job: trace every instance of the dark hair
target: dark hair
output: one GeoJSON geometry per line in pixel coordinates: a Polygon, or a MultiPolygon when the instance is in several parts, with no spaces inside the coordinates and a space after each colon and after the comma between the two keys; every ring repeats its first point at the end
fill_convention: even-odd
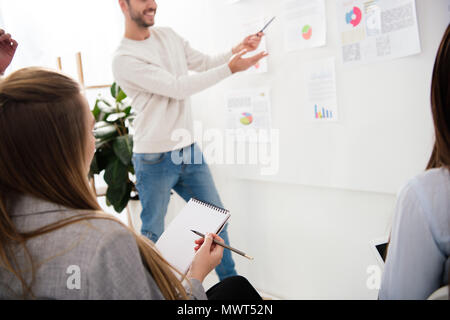
{"type": "MultiPolygon", "coordinates": [[[[435,142],[432,153],[426,168],[427,170],[431,169],[444,167],[450,170],[450,96],[450,92],[449,88],[450,84],[450,37],[450,23],[445,32],[439,48],[437,54],[434,66],[431,89],[431,108],[434,122],[435,134],[435,142]]],[[[390,243],[390,235],[385,253],[387,257],[390,243]]]]}
{"type": "Polygon", "coordinates": [[[447,28],[439,48],[436,59],[433,72],[431,90],[431,107],[433,116],[435,132],[435,142],[431,156],[426,169],[445,167],[450,170],[450,83],[450,23],[447,28]]]}

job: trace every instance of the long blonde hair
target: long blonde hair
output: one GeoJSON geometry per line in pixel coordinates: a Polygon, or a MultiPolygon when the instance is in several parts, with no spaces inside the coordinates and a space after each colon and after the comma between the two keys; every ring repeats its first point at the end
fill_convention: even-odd
{"type": "Polygon", "coordinates": [[[32,291],[36,271],[31,254],[27,248],[27,240],[52,232],[71,224],[92,219],[104,219],[113,220],[127,228],[134,236],[143,261],[166,299],[187,299],[186,291],[176,274],[182,275],[170,265],[158,252],[151,241],[123,224],[118,220],[102,212],[95,194],[89,184],[85,167],[86,151],[84,145],[87,140],[88,124],[83,106],[85,102],[80,93],[80,87],[73,79],[60,73],[40,68],[26,68],[15,72],[0,83],[0,265],[16,276],[21,283],[24,298],[34,298],[32,291]],[[47,201],[80,211],[77,215],[26,233],[19,232],[8,213],[8,203],[18,194],[30,195],[47,201]],[[31,267],[31,282],[27,283],[19,267],[14,253],[16,246],[21,246],[31,267]]]}

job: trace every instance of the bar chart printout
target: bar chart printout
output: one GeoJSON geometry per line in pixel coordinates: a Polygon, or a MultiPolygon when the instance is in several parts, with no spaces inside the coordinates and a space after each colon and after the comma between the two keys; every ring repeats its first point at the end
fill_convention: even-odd
{"type": "Polygon", "coordinates": [[[338,121],[338,113],[336,87],[335,66],[335,58],[328,58],[309,62],[303,66],[304,73],[306,78],[305,82],[307,85],[307,97],[305,110],[307,119],[316,122],[331,122],[338,121]]]}
{"type": "Polygon", "coordinates": [[[315,114],[315,119],[333,119],[333,111],[322,107],[318,107],[317,105],[314,106],[315,114]]]}

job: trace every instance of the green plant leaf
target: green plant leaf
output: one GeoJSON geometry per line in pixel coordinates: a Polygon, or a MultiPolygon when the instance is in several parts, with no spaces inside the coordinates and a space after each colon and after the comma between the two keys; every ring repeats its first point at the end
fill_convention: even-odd
{"type": "Polygon", "coordinates": [[[101,173],[100,172],[104,170],[105,170],[109,163],[115,160],[117,158],[116,157],[112,149],[113,148],[106,147],[102,147],[104,148],[97,148],[96,152],[95,153],[95,159],[97,168],[93,168],[98,170],[96,170],[95,174],[101,173]]]}
{"type": "Polygon", "coordinates": [[[127,107],[123,110],[121,111],[123,112],[128,116],[129,116],[131,112],[132,106],[129,106],[127,107]]]}
{"type": "Polygon", "coordinates": [[[123,185],[111,187],[108,187],[106,194],[106,197],[113,206],[115,211],[119,213],[124,209],[122,207],[121,209],[121,204],[126,196],[126,184],[123,184],[123,185]]]}
{"type": "Polygon", "coordinates": [[[135,117],[131,106],[127,106],[123,101],[127,96],[117,83],[113,83],[110,89],[111,95],[115,99],[115,103],[111,103],[99,96],[92,111],[96,121],[94,132],[96,139],[96,152],[91,164],[90,171],[91,176],[105,171],[104,179],[108,186],[106,197],[106,205],[113,206],[115,211],[120,212],[125,208],[135,188],[134,184],[129,178],[129,172],[134,174],[134,168],[131,160],[133,144],[132,136],[128,134],[128,125],[135,117]],[[121,136],[119,135],[126,133],[128,135],[121,136]],[[126,120],[130,117],[130,121],[126,120]]]}
{"type": "Polygon", "coordinates": [[[112,97],[116,98],[116,86],[117,86],[115,82],[114,82],[111,87],[110,90],[112,97]]]}
{"type": "Polygon", "coordinates": [[[123,90],[122,90],[119,86],[118,91],[116,98],[116,102],[119,103],[123,101],[127,96],[123,90]]]}
{"type": "Polygon", "coordinates": [[[96,139],[100,139],[103,140],[111,138],[116,135],[118,134],[118,133],[115,126],[111,124],[107,125],[109,126],[104,126],[97,129],[94,129],[94,135],[96,139]]]}
{"type": "Polygon", "coordinates": [[[116,109],[107,101],[103,99],[97,99],[97,103],[96,101],[98,107],[101,111],[102,112],[106,114],[110,114],[116,112],[116,109]]]}
{"type": "Polygon", "coordinates": [[[116,157],[115,159],[111,159],[106,168],[105,171],[104,179],[106,183],[107,183],[109,187],[116,187],[128,181],[128,173],[127,166],[126,166],[116,157]]]}
{"type": "Polygon", "coordinates": [[[133,142],[132,137],[128,136],[130,135],[126,135],[124,136],[120,136],[115,139],[112,145],[113,145],[113,150],[115,154],[125,166],[128,166],[131,162],[132,156],[133,142]]]}
{"type": "Polygon", "coordinates": [[[128,203],[130,198],[130,194],[132,190],[132,185],[131,183],[127,183],[116,189],[107,190],[107,197],[109,198],[110,202],[113,206],[115,211],[118,213],[122,212],[124,210],[128,203]]]}
{"type": "Polygon", "coordinates": [[[94,130],[97,129],[103,128],[104,127],[112,125],[105,121],[97,121],[94,126],[94,130]]]}
{"type": "Polygon", "coordinates": [[[114,207],[116,212],[121,212],[125,207],[130,197],[130,193],[132,189],[132,182],[131,185],[128,176],[128,170],[127,166],[123,165],[121,161],[117,158],[113,159],[106,168],[104,177],[105,181],[108,185],[107,198],[114,207]]]}
{"type": "Polygon", "coordinates": [[[125,118],[126,116],[127,115],[123,112],[118,112],[120,113],[113,113],[109,115],[106,119],[107,122],[112,123],[116,121],[121,118],[125,118]]]}
{"type": "Polygon", "coordinates": [[[99,174],[100,172],[98,165],[97,158],[97,154],[95,153],[92,160],[90,167],[89,177],[91,177],[95,174],[99,174]]]}
{"type": "Polygon", "coordinates": [[[113,138],[103,139],[99,139],[96,141],[95,146],[96,150],[107,149],[111,149],[110,144],[114,139],[116,137],[111,137],[113,138]]]}
{"type": "Polygon", "coordinates": [[[111,107],[112,107],[112,104],[106,100],[102,98],[101,98],[96,99],[100,102],[105,104],[106,106],[111,107]]]}
{"type": "Polygon", "coordinates": [[[100,109],[98,106],[98,100],[96,100],[96,102],[92,111],[92,113],[96,121],[99,121],[100,119],[101,110],[100,109]]]}

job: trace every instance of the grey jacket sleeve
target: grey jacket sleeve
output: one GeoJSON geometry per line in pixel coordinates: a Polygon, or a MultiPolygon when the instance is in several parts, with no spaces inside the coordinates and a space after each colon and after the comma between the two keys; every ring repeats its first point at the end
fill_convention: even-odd
{"type": "Polygon", "coordinates": [[[390,244],[388,249],[388,253],[384,269],[382,282],[379,294],[379,299],[427,299],[432,292],[439,288],[442,275],[445,258],[437,246],[424,212],[424,209],[419,201],[416,191],[410,184],[400,193],[397,203],[390,244]]]}
{"type": "MultiPolygon", "coordinates": [[[[121,228],[107,233],[100,239],[88,269],[88,299],[109,299],[142,300],[159,300],[164,298],[151,275],[144,265],[137,245],[134,236],[124,228],[121,228]]],[[[192,291],[187,285],[188,293],[194,299],[206,299],[206,295],[202,285],[198,280],[191,281],[192,287],[192,291]]]]}
{"type": "Polygon", "coordinates": [[[183,284],[188,294],[192,300],[207,300],[207,297],[204,288],[202,284],[199,280],[195,279],[190,279],[190,284],[189,284],[185,282],[183,284]]]}

